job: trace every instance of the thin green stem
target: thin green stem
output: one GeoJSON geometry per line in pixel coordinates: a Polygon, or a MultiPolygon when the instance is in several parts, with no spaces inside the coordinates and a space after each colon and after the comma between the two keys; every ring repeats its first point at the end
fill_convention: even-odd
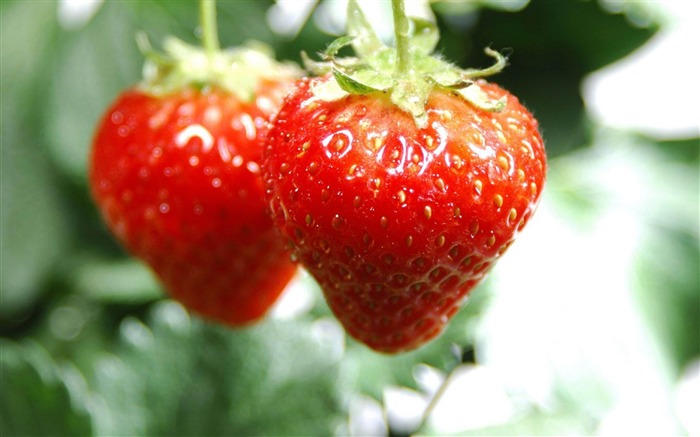
{"type": "Polygon", "coordinates": [[[404,0],[392,0],[392,8],[394,24],[394,29],[397,59],[397,69],[396,71],[399,76],[405,75],[410,69],[409,38],[410,24],[405,12],[405,7],[404,0]]]}
{"type": "Polygon", "coordinates": [[[216,19],[216,0],[200,0],[200,23],[202,31],[203,46],[210,60],[219,49],[219,44],[216,19]]]}
{"type": "Polygon", "coordinates": [[[458,362],[448,373],[438,389],[433,396],[429,402],[421,417],[419,424],[414,433],[420,433],[426,425],[429,418],[434,409],[449,385],[451,377],[453,376],[454,371],[459,364],[458,362]]]}

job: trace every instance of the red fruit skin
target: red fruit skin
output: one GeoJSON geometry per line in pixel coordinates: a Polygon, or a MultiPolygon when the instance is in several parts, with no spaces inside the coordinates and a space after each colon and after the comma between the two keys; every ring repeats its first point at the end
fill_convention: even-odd
{"type": "Polygon", "coordinates": [[[491,99],[507,98],[506,108],[500,112],[483,111],[447,91],[432,91],[427,104],[428,126],[419,130],[410,115],[393,106],[386,95],[350,95],[330,103],[314,97],[311,87],[330,79],[326,77],[303,81],[283,105],[268,135],[263,172],[274,221],[293,246],[293,252],[321,286],[330,307],[351,336],[380,352],[395,353],[417,348],[439,334],[463,304],[467,296],[525,226],[536,208],[545,182],[546,156],[537,121],[512,95],[492,83],[478,82],[491,99]]]}
{"type": "Polygon", "coordinates": [[[260,319],[276,300],[296,270],[268,214],[260,171],[263,139],[269,127],[269,117],[274,114],[294,82],[267,81],[262,84],[255,100],[246,103],[217,88],[203,92],[192,88],[158,98],[134,88],[121,94],[104,116],[94,138],[89,173],[92,195],[108,227],[128,251],[148,263],[158,275],[168,292],[190,310],[206,318],[233,326],[241,326],[260,319]]]}

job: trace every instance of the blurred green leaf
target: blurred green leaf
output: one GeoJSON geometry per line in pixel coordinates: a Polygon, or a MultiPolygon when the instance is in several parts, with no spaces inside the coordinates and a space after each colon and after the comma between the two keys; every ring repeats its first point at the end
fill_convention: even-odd
{"type": "Polygon", "coordinates": [[[568,219],[577,221],[584,226],[593,222],[592,218],[604,210],[620,210],[636,219],[629,226],[638,226],[641,231],[639,240],[635,242],[639,247],[634,256],[635,287],[636,297],[648,326],[657,338],[649,341],[658,341],[677,373],[700,354],[700,184],[700,168],[698,164],[698,138],[686,141],[660,143],[622,131],[607,129],[595,129],[593,147],[560,158],[551,167],[555,172],[549,180],[558,185],[554,191],[559,203],[570,208],[568,219]]]}
{"type": "Polygon", "coordinates": [[[105,355],[97,361],[93,384],[103,401],[98,417],[98,432],[104,435],[331,435],[342,417],[343,409],[339,395],[342,382],[339,372],[339,353],[317,336],[319,327],[308,321],[282,322],[269,320],[250,329],[232,330],[191,320],[178,304],[169,301],[156,305],[148,325],[128,317],[120,328],[121,340],[114,354],[105,355]]]}
{"type": "Polygon", "coordinates": [[[55,56],[57,61],[51,75],[46,79],[50,82],[44,114],[45,138],[54,162],[74,180],[84,184],[90,144],[99,119],[109,104],[121,90],[137,82],[140,78],[141,59],[136,46],[134,36],[138,28],[126,2],[105,2],[93,19],[83,28],[78,31],[63,30],[57,35],[55,56]]]}
{"type": "MultiPolygon", "coordinates": [[[[1,63],[3,101],[7,100],[8,95],[14,99],[20,95],[29,91],[30,83],[42,77],[42,64],[48,60],[46,56],[52,45],[52,37],[57,28],[56,5],[48,2],[4,2],[0,17],[2,41],[1,63]]],[[[15,111],[21,111],[23,107],[15,107],[15,111]]]]}
{"type": "Polygon", "coordinates": [[[693,360],[700,356],[700,167],[697,162],[700,151],[700,138],[691,140],[655,144],[639,140],[645,163],[638,166],[651,182],[645,187],[640,187],[646,194],[647,208],[640,208],[640,215],[649,225],[642,242],[643,247],[637,255],[639,282],[639,298],[645,315],[672,359],[675,371],[679,373],[693,360]]]}
{"type": "MultiPolygon", "coordinates": [[[[24,138],[20,141],[19,125],[10,126],[6,124],[3,128],[2,169],[2,221],[1,225],[2,239],[0,254],[2,261],[0,304],[0,318],[15,318],[27,311],[40,295],[47,275],[66,247],[67,237],[65,216],[54,186],[54,180],[48,172],[46,163],[41,157],[34,141],[24,138]]],[[[3,109],[3,116],[8,112],[3,109]]]]}
{"type": "Polygon", "coordinates": [[[0,394],[0,434],[4,436],[33,436],[92,435],[92,427],[90,417],[87,411],[87,394],[80,391],[80,383],[71,383],[70,379],[83,378],[73,369],[69,375],[62,371],[40,345],[32,342],[17,343],[2,339],[0,343],[0,379],[2,383],[2,390],[0,394]]]}
{"type": "MultiPolygon", "coordinates": [[[[594,424],[584,416],[571,413],[548,414],[544,412],[530,412],[529,414],[521,416],[518,420],[509,423],[482,428],[462,431],[452,435],[457,436],[512,436],[516,435],[523,436],[562,436],[591,435],[594,431],[594,424]]],[[[421,433],[417,435],[434,435],[429,430],[425,433],[421,433]]]]}
{"type": "Polygon", "coordinates": [[[48,272],[66,247],[68,240],[66,215],[56,186],[58,182],[53,175],[44,154],[45,150],[39,136],[41,124],[36,110],[37,101],[41,102],[43,88],[39,79],[47,64],[47,55],[51,48],[51,36],[55,29],[55,5],[44,2],[16,2],[3,7],[0,26],[2,30],[1,71],[2,90],[1,111],[2,134],[0,188],[2,201],[0,231],[2,238],[0,250],[2,265],[0,283],[0,319],[21,319],[39,297],[48,272]]]}
{"type": "Polygon", "coordinates": [[[639,282],[644,285],[640,287],[640,299],[643,311],[673,360],[674,369],[678,374],[690,363],[700,355],[700,253],[698,239],[681,232],[676,232],[666,229],[653,228],[646,237],[645,250],[639,251],[638,260],[639,282]]]}
{"type": "Polygon", "coordinates": [[[460,16],[466,14],[475,12],[483,8],[489,8],[502,11],[514,12],[519,11],[529,4],[531,0],[476,0],[472,1],[432,1],[432,8],[438,13],[444,15],[455,15],[460,16]]]}
{"type": "Polygon", "coordinates": [[[132,258],[127,258],[118,261],[89,258],[80,258],[78,265],[73,271],[71,277],[71,282],[76,293],[107,304],[113,303],[132,304],[149,302],[163,297],[163,291],[155,275],[145,264],[132,258]]]}

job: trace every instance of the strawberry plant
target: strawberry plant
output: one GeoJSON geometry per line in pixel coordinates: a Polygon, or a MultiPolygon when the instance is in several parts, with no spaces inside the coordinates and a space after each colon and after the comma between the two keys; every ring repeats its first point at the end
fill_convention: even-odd
{"type": "Polygon", "coordinates": [[[289,242],[295,256],[319,282],[328,303],[349,334],[377,351],[393,353],[415,349],[440,334],[473,290],[532,217],[543,190],[546,170],[545,150],[536,119],[506,90],[481,78],[501,71],[506,60],[492,49],[485,52],[496,59],[494,66],[481,70],[463,70],[431,54],[438,41],[437,27],[427,21],[406,19],[403,1],[393,0],[395,48],[384,47],[353,0],[348,7],[348,35],[332,42],[323,54],[323,62],[307,61],[307,67],[320,76],[302,80],[282,107],[267,137],[264,167],[265,184],[274,221],[289,242]],[[350,44],[358,57],[338,58],[337,51],[350,44]]]}
{"type": "Polygon", "coordinates": [[[275,113],[298,74],[297,68],[275,62],[262,46],[219,50],[213,2],[203,0],[201,12],[205,48],[194,47],[174,38],[165,41],[165,54],[155,53],[143,38],[140,45],[147,57],[143,82],[123,92],[105,113],[94,137],[89,173],[91,192],[108,227],[126,249],[149,264],[157,274],[170,294],[191,310],[207,318],[235,326],[246,324],[262,317],[279,296],[295,269],[267,214],[260,171],[263,141],[268,129],[268,119],[275,113]]]}
{"type": "MultiPolygon", "coordinates": [[[[90,194],[86,161],[97,119],[120,92],[140,81],[143,57],[131,39],[142,28],[154,42],[170,34],[198,46],[196,3],[143,0],[136,2],[53,2],[3,1],[0,10],[2,69],[0,270],[0,436],[61,435],[257,435],[563,435],[628,434],[653,429],[659,435],[697,434],[693,390],[698,374],[700,303],[698,224],[699,151],[697,133],[675,130],[673,138],[654,135],[664,120],[648,123],[643,130],[607,118],[608,111],[624,111],[634,119],[633,106],[648,115],[668,106],[657,96],[677,94],[633,82],[652,67],[678,61],[673,84],[687,90],[691,58],[671,55],[688,51],[689,40],[662,11],[669,6],[644,2],[413,2],[405,4],[442,29],[438,53],[464,68],[489,62],[475,47],[512,48],[507,67],[494,78],[537,116],[547,147],[547,181],[536,217],[455,315],[438,338],[412,352],[385,355],[348,338],[308,274],[299,275],[265,321],[245,329],[232,329],[194,316],[162,290],[146,263],[120,249],[106,229],[90,194]],[[598,87],[623,83],[643,90],[644,107],[620,88],[598,87]],[[615,103],[600,110],[599,89],[615,103]]],[[[298,54],[323,52],[341,14],[336,1],[290,2],[244,0],[217,3],[220,39],[235,44],[252,39],[270,44],[279,59],[301,60],[298,54]]],[[[334,59],[340,72],[362,85],[382,90],[360,63],[339,58],[351,52],[338,44],[334,59]]],[[[389,1],[362,2],[364,13],[376,23],[392,21],[389,1]]],[[[433,226],[438,218],[436,202],[429,222],[419,208],[411,230],[433,226]]],[[[204,78],[187,87],[193,97],[213,91],[204,78]]],[[[348,101],[383,95],[391,99],[390,90],[350,96],[348,101]]],[[[321,59],[318,75],[333,74],[333,62],[321,59]]],[[[147,92],[154,104],[178,93],[147,92]]],[[[320,184],[331,166],[325,162],[313,179],[320,184]]],[[[388,227],[375,240],[399,227],[387,210],[388,227]]],[[[428,183],[437,164],[433,161],[423,174],[428,183]]],[[[406,203],[415,202],[418,184],[407,194],[406,203]]],[[[324,207],[338,207],[335,190],[324,207]]],[[[500,113],[474,112],[486,121],[500,113]]],[[[473,197],[471,188],[448,189],[473,197]]],[[[681,98],[675,112],[689,114],[681,98]]],[[[352,246],[363,244],[364,232],[357,235],[352,246]]],[[[201,120],[213,137],[219,132],[201,120]]],[[[481,100],[498,103],[498,94],[481,100]]],[[[361,221],[362,214],[341,217],[361,221]]],[[[191,147],[202,140],[194,134],[191,147]]]]}

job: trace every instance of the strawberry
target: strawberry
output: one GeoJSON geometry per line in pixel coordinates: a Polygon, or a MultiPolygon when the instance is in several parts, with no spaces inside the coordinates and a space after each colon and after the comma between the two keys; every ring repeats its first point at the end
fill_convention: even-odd
{"type": "MultiPolygon", "coordinates": [[[[439,74],[433,72],[433,64],[422,70],[421,48],[411,52],[413,71],[393,82],[380,77],[381,67],[363,75],[366,64],[381,65],[380,58],[389,59],[388,74],[395,74],[395,60],[380,47],[373,34],[363,29],[364,35],[332,44],[325,56],[333,73],[302,81],[280,110],[267,137],[263,171],[273,219],[291,245],[294,254],[318,282],[331,309],[351,336],[380,352],[393,353],[415,349],[439,334],[497,259],[501,257],[533,215],[545,182],[546,156],[536,119],[510,93],[494,84],[476,78],[502,68],[504,61],[496,52],[497,62],[493,68],[479,71],[465,71],[441,64],[439,74]],[[357,52],[376,54],[363,64],[363,58],[341,61],[334,59],[335,50],[351,41],[357,52]],[[457,83],[438,84],[446,71],[459,77],[457,83]],[[430,87],[415,82],[432,73],[430,87]]],[[[363,16],[351,0],[349,18],[355,17],[354,30],[363,26],[363,16]]],[[[323,70],[322,63],[310,67],[323,70]]]]}
{"type": "Polygon", "coordinates": [[[295,82],[296,70],[276,63],[257,50],[245,48],[224,52],[216,50],[208,53],[173,39],[166,42],[167,55],[147,64],[145,82],[123,92],[104,115],[94,137],[89,173],[91,192],[108,227],[128,251],[151,266],[171,295],[192,311],[209,319],[233,326],[243,325],[260,319],[276,300],[296,270],[267,213],[260,170],[263,140],[269,125],[269,120],[295,82]]]}

